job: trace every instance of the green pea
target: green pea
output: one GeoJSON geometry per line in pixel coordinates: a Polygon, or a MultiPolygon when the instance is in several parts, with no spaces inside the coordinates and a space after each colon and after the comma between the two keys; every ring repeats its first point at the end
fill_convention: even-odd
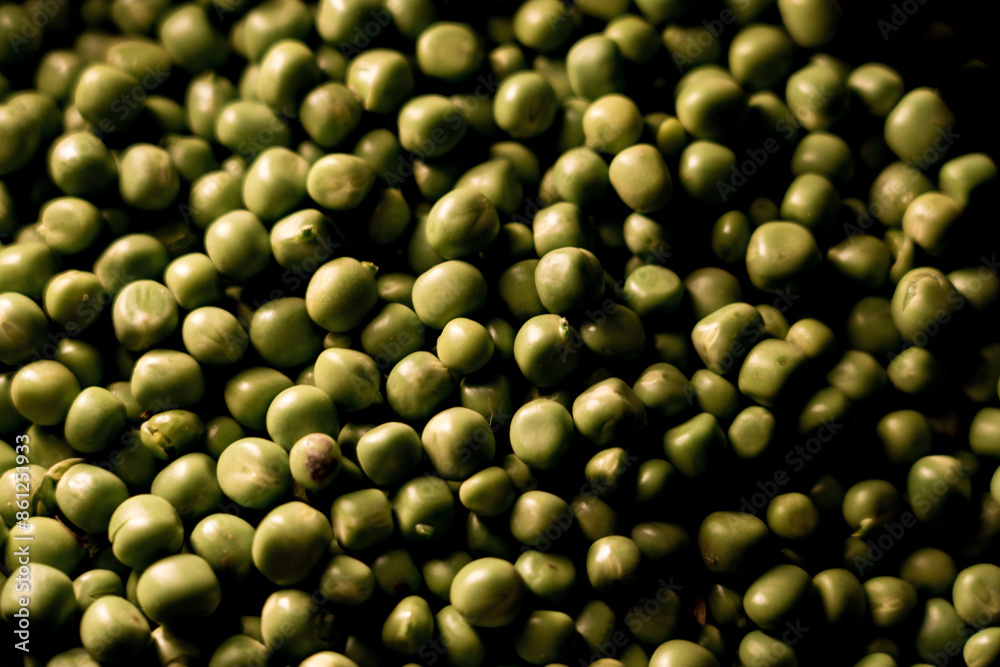
{"type": "Polygon", "coordinates": [[[436,619],[443,646],[443,652],[450,664],[461,667],[481,664],[486,658],[488,650],[474,628],[454,606],[450,605],[445,607],[437,614],[436,619]]]}
{"type": "Polygon", "coordinates": [[[802,289],[810,282],[822,260],[822,256],[812,234],[806,229],[796,224],[788,222],[768,222],[757,228],[751,236],[746,256],[747,270],[754,285],[767,292],[786,291],[796,292],[802,289]]]}
{"type": "Polygon", "coordinates": [[[927,594],[934,597],[946,596],[951,590],[957,575],[957,570],[953,558],[946,552],[939,549],[929,547],[916,550],[904,559],[900,567],[900,576],[914,587],[919,594],[927,594]]]}
{"type": "Polygon", "coordinates": [[[9,292],[0,295],[0,311],[6,324],[0,335],[0,360],[7,364],[14,365],[28,361],[45,344],[48,333],[48,328],[45,312],[26,296],[9,292]]]}
{"type": "Polygon", "coordinates": [[[966,207],[978,200],[991,183],[995,182],[997,177],[997,169],[992,159],[984,153],[973,153],[953,159],[943,164],[938,176],[938,183],[941,191],[958,202],[960,206],[966,207]]]}
{"type": "Polygon", "coordinates": [[[767,520],[768,526],[772,532],[780,537],[787,539],[799,540],[806,539],[814,534],[818,526],[819,520],[819,513],[809,496],[799,493],[786,493],[774,497],[770,502],[767,509],[767,520]]]}
{"type": "Polygon", "coordinates": [[[55,185],[67,195],[78,197],[96,196],[106,191],[118,176],[118,167],[114,159],[102,141],[89,132],[72,132],[64,135],[53,142],[48,154],[48,171],[55,185]]]}
{"type": "Polygon", "coordinates": [[[5,565],[7,570],[13,573],[19,570],[19,564],[24,564],[23,552],[17,548],[30,539],[36,543],[28,545],[30,563],[29,567],[32,571],[39,565],[46,565],[57,569],[69,575],[76,570],[83,556],[83,550],[79,543],[75,534],[63,524],[56,520],[45,516],[33,516],[13,524],[8,535],[5,547],[5,565]]]}
{"type": "Polygon", "coordinates": [[[498,127],[507,132],[512,138],[523,139],[537,136],[547,131],[555,119],[558,108],[557,94],[547,79],[537,72],[526,71],[515,73],[504,79],[497,90],[493,105],[493,116],[498,127]]]}
{"type": "Polygon", "coordinates": [[[903,622],[914,610],[917,604],[916,592],[910,584],[904,580],[894,577],[882,576],[870,579],[863,584],[873,624],[879,628],[888,628],[896,626],[903,622]]]}
{"type": "Polygon", "coordinates": [[[99,467],[87,464],[77,464],[68,470],[56,486],[55,498],[61,512],[71,521],[88,532],[97,533],[106,532],[111,516],[116,508],[128,498],[128,491],[124,483],[116,475],[99,467]]]}
{"type": "Polygon", "coordinates": [[[587,572],[590,583],[597,591],[606,593],[624,585],[634,582],[636,577],[641,555],[638,546],[629,538],[621,536],[611,536],[601,538],[592,543],[587,554],[587,572]]]}
{"type": "Polygon", "coordinates": [[[885,386],[887,382],[887,376],[885,370],[874,357],[865,352],[854,350],[848,350],[828,373],[826,379],[832,385],[842,390],[847,397],[853,401],[863,400],[879,393],[885,386]]]}
{"type": "Polygon", "coordinates": [[[752,563],[769,534],[766,524],[754,515],[736,512],[715,512],[708,515],[701,524],[698,535],[698,543],[705,566],[712,572],[740,574],[752,563]]]}
{"type": "Polygon", "coordinates": [[[922,87],[910,91],[900,99],[886,117],[884,136],[887,146],[902,160],[919,168],[935,164],[943,158],[950,146],[951,129],[955,122],[955,117],[936,91],[930,88],[922,87]]]}
{"type": "Polygon", "coordinates": [[[217,474],[219,484],[226,496],[243,506],[258,509],[272,508],[291,486],[288,452],[275,442],[260,438],[248,437],[234,442],[221,453],[218,460],[217,474]]]}
{"type": "Polygon", "coordinates": [[[801,47],[810,48],[822,47],[836,35],[844,12],[838,3],[833,0],[778,0],[778,6],[783,24],[796,44],[801,47]]]}
{"type": "Polygon", "coordinates": [[[907,272],[898,283],[891,302],[892,319],[903,336],[917,345],[926,345],[933,330],[955,313],[960,306],[964,304],[964,300],[944,274],[932,267],[920,267],[907,272]]]}
{"type": "Polygon", "coordinates": [[[164,274],[164,283],[170,290],[179,306],[190,311],[219,302],[223,295],[221,276],[208,256],[202,253],[189,253],[175,259],[168,265],[164,274]]]}
{"type": "Polygon", "coordinates": [[[478,627],[501,627],[512,622],[520,610],[525,588],[525,582],[512,564],[496,558],[482,558],[473,561],[461,569],[456,575],[451,585],[450,600],[453,607],[472,625],[478,627]]]}
{"type": "Polygon", "coordinates": [[[923,348],[911,347],[896,355],[888,365],[887,372],[889,380],[895,388],[905,393],[918,395],[932,391],[934,387],[939,386],[944,376],[944,368],[932,354],[923,348]]]}
{"type": "Polygon", "coordinates": [[[21,471],[9,469],[0,476],[0,516],[3,520],[5,527],[15,525],[19,508],[18,501],[27,500],[30,511],[35,512],[36,516],[50,514],[48,506],[48,499],[44,497],[51,488],[47,489],[46,476],[47,468],[41,465],[31,463],[26,466],[27,470],[21,471]],[[27,498],[23,499],[16,498],[16,483],[28,483],[28,491],[27,498]]]}
{"type": "Polygon", "coordinates": [[[376,267],[368,262],[361,262],[349,257],[342,257],[330,261],[320,267],[310,280],[306,294],[306,305],[310,318],[320,326],[329,331],[345,333],[359,324],[378,299],[375,278],[376,267]]]}
{"type": "Polygon", "coordinates": [[[590,35],[578,41],[569,49],[566,58],[567,73],[573,93],[584,100],[594,100],[606,94],[621,92],[624,86],[622,54],[614,40],[602,35],[590,35]]]}
{"type": "Polygon", "coordinates": [[[412,98],[400,109],[398,120],[400,145],[407,151],[417,152],[425,158],[441,157],[456,147],[462,140],[468,128],[468,122],[457,106],[448,98],[438,95],[424,95],[412,98]]]}
{"type": "Polygon", "coordinates": [[[630,14],[624,14],[610,20],[604,30],[604,35],[614,40],[625,59],[640,65],[646,64],[654,57],[660,46],[659,36],[651,24],[640,18],[630,14]]]}
{"type": "Polygon", "coordinates": [[[111,516],[108,527],[108,535],[115,557],[124,564],[137,569],[145,568],[163,558],[180,551],[184,535],[182,520],[176,509],[165,499],[149,494],[133,495],[120,504],[111,516]]]}
{"type": "Polygon", "coordinates": [[[679,639],[672,639],[659,645],[650,658],[649,667],[678,667],[682,665],[688,665],[692,667],[718,667],[719,663],[711,651],[700,645],[690,641],[679,639]]]}
{"type": "Polygon", "coordinates": [[[782,81],[792,69],[792,44],[787,34],[778,28],[764,24],[756,24],[742,28],[733,39],[729,49],[729,60],[734,79],[741,85],[746,85],[755,90],[769,89],[782,81]]]}
{"type": "Polygon", "coordinates": [[[261,638],[268,651],[265,655],[277,654],[287,660],[298,662],[312,655],[330,648],[336,635],[334,628],[334,616],[330,611],[315,604],[310,594],[296,589],[286,589],[274,592],[267,598],[261,611],[260,628],[261,638]]]}
{"type": "Polygon", "coordinates": [[[228,213],[217,219],[205,233],[205,246],[206,252],[220,274],[226,278],[236,281],[243,281],[260,273],[268,264],[270,257],[270,244],[268,232],[258,217],[249,211],[236,210],[228,213]]]}
{"type": "Polygon", "coordinates": [[[73,581],[73,587],[79,609],[84,611],[99,598],[107,596],[125,597],[121,577],[114,571],[103,569],[94,569],[83,573],[73,581]]]}
{"type": "Polygon", "coordinates": [[[794,384],[804,369],[807,361],[805,354],[798,348],[790,343],[772,339],[759,342],[748,354],[740,369],[738,384],[740,391],[746,396],[767,407],[773,407],[783,393],[794,384]]]}
{"type": "Polygon", "coordinates": [[[663,437],[663,444],[666,455],[670,462],[686,477],[700,477],[708,471],[712,461],[725,447],[725,435],[714,415],[704,412],[678,426],[666,431],[663,437]]]}
{"type": "Polygon", "coordinates": [[[64,421],[76,398],[81,392],[80,385],[70,370],[56,361],[43,360],[30,363],[20,369],[15,375],[11,384],[11,398],[15,409],[26,419],[36,424],[45,426],[54,425],[64,421]]]}
{"type": "Polygon", "coordinates": [[[468,553],[461,551],[455,551],[444,557],[427,560],[422,569],[423,577],[432,593],[443,600],[448,600],[451,583],[458,571],[472,560],[468,553]]]}
{"type": "Polygon", "coordinates": [[[399,602],[386,619],[382,629],[382,641],[386,648],[398,654],[407,655],[414,655],[431,639],[434,629],[434,620],[429,606],[425,600],[418,596],[408,596],[399,602]]]}
{"type": "Polygon", "coordinates": [[[565,9],[559,2],[552,0],[530,0],[519,6],[513,17],[513,32],[519,42],[542,53],[547,53],[557,49],[565,43],[572,33],[573,23],[565,9]]]}
{"type": "Polygon", "coordinates": [[[251,550],[254,529],[249,523],[235,515],[218,513],[207,516],[200,520],[191,531],[189,538],[192,550],[209,564],[218,577],[230,580],[245,579],[253,569],[251,550]]]}
{"type": "Polygon", "coordinates": [[[177,303],[172,294],[163,284],[150,280],[138,280],[125,286],[115,299],[113,309],[113,319],[115,334],[119,341],[128,349],[134,351],[148,350],[166,339],[175,331],[178,320],[177,303]]]}
{"type": "Polygon", "coordinates": [[[977,627],[981,627],[995,624],[1000,617],[1000,567],[990,563],[979,563],[966,568],[958,573],[952,591],[952,596],[957,614],[962,620],[977,627]]]}
{"type": "Polygon", "coordinates": [[[851,71],[847,81],[848,88],[861,102],[870,114],[879,118],[887,116],[902,96],[905,90],[903,79],[897,71],[881,63],[869,63],[860,66],[851,71]]]}
{"type": "Polygon", "coordinates": [[[80,622],[80,633],[83,646],[91,656],[97,656],[103,660],[118,661],[127,661],[135,658],[151,644],[151,636],[148,621],[135,605],[123,598],[115,595],[105,595],[94,601],[85,611],[80,622]]]}
{"type": "Polygon", "coordinates": [[[681,152],[678,176],[681,185],[689,196],[698,201],[711,205],[721,205],[729,195],[719,185],[727,185],[731,175],[731,171],[736,169],[736,156],[728,147],[709,141],[693,141],[681,152]]]}
{"type": "Polygon", "coordinates": [[[557,194],[561,200],[581,206],[594,203],[602,199],[609,183],[609,169],[600,156],[590,148],[580,147],[567,150],[558,158],[552,168],[552,175],[557,194]]]}
{"type": "Polygon", "coordinates": [[[972,635],[965,643],[963,650],[963,657],[969,667],[989,667],[997,662],[1000,657],[1000,628],[986,628],[972,635]]]}
{"type": "Polygon", "coordinates": [[[192,523],[199,520],[220,506],[223,500],[222,492],[217,481],[216,461],[206,454],[199,452],[182,455],[169,464],[154,477],[150,491],[154,495],[166,498],[177,510],[183,520],[192,523]]]}
{"type": "Polygon", "coordinates": [[[925,522],[939,522],[954,512],[968,505],[971,500],[971,492],[970,481],[967,470],[957,458],[943,455],[933,455],[920,458],[911,466],[907,479],[907,490],[910,503],[918,520],[925,522]]]}
{"type": "Polygon", "coordinates": [[[536,596],[548,601],[555,602],[562,600],[570,593],[576,581],[576,570],[572,560],[564,556],[532,550],[525,550],[515,563],[515,567],[523,579],[528,590],[536,596]]]}
{"type": "Polygon", "coordinates": [[[822,608],[822,612],[827,623],[832,626],[846,626],[858,623],[864,616],[867,606],[867,599],[865,591],[855,575],[845,569],[835,568],[822,571],[813,577],[813,583],[818,594],[822,608]]]}
{"type": "Polygon", "coordinates": [[[565,657],[573,647],[576,641],[574,620],[565,613],[557,611],[538,610],[531,613],[521,630],[514,640],[514,649],[518,656],[532,664],[545,664],[565,657]]]}
{"type": "Polygon", "coordinates": [[[603,447],[621,438],[626,438],[640,431],[646,426],[647,417],[644,405],[628,385],[618,378],[610,378],[592,385],[576,397],[572,405],[573,420],[577,430],[583,438],[599,447],[603,447]]]}
{"type": "Polygon", "coordinates": [[[322,513],[300,501],[294,501],[274,508],[263,518],[254,533],[252,547],[252,556],[255,567],[269,580],[280,586],[292,585],[302,581],[327,553],[332,537],[330,524],[322,513]]]}
{"type": "Polygon", "coordinates": [[[390,502],[383,491],[375,489],[367,489],[342,495],[335,500],[331,509],[331,518],[334,536],[340,545],[349,550],[363,550],[388,538],[393,533],[393,522],[390,502]]]}
{"type": "Polygon", "coordinates": [[[696,139],[713,141],[722,139],[738,131],[747,115],[747,97],[738,83],[730,79],[719,77],[691,81],[678,88],[676,103],[677,117],[686,132],[696,139]]]}
{"type": "Polygon", "coordinates": [[[227,311],[213,306],[205,306],[192,311],[185,317],[182,327],[182,336],[185,348],[198,362],[214,366],[225,366],[234,364],[242,358],[248,346],[249,340],[247,332],[235,317],[227,311]]]}
{"type": "Polygon", "coordinates": [[[643,213],[653,212],[662,208],[669,202],[673,191],[673,185],[669,169],[656,148],[648,144],[639,144],[622,150],[612,161],[609,170],[609,181],[623,202],[635,211],[643,213]]]}
{"type": "Polygon", "coordinates": [[[0,251],[0,288],[5,292],[11,292],[34,298],[41,296],[47,290],[47,283],[57,272],[56,257],[52,251],[45,243],[30,241],[7,246],[0,251]]]}
{"type": "Polygon", "coordinates": [[[374,591],[376,583],[372,569],[365,563],[349,556],[339,554],[333,556],[324,570],[320,579],[319,590],[331,603],[356,606],[368,600],[374,591]]]}

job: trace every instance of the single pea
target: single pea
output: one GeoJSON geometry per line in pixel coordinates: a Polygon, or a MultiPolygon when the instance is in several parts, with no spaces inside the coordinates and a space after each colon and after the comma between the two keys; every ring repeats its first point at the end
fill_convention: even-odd
{"type": "Polygon", "coordinates": [[[996,664],[1000,658],[1000,628],[986,628],[975,633],[966,641],[963,650],[963,657],[969,667],[989,667],[996,664]]]}
{"type": "Polygon", "coordinates": [[[813,577],[813,583],[818,594],[825,620],[831,626],[845,626],[855,624],[863,619],[867,606],[867,597],[861,583],[854,574],[845,569],[835,568],[822,571],[813,577]]]}
{"type": "Polygon", "coordinates": [[[917,460],[910,468],[907,479],[907,491],[910,503],[918,520],[927,523],[941,522],[956,511],[966,508],[971,501],[971,483],[967,469],[960,460],[952,456],[938,455],[930,455],[917,460]]]}
{"type": "Polygon", "coordinates": [[[612,161],[609,170],[610,183],[624,203],[637,212],[646,213],[661,209],[669,202],[673,191],[673,184],[669,169],[656,148],[648,144],[640,144],[623,149],[612,161]]]}
{"type": "Polygon", "coordinates": [[[981,627],[995,624],[1000,618],[1000,567],[987,562],[972,565],[959,572],[952,589],[952,598],[958,615],[964,621],[977,627],[981,627]]]}
{"type": "Polygon", "coordinates": [[[903,336],[917,345],[925,345],[934,331],[964,304],[964,300],[944,274],[932,267],[919,267],[908,272],[899,280],[891,302],[892,319],[903,336]]]}
{"type": "Polygon", "coordinates": [[[647,414],[643,404],[629,386],[618,378],[613,377],[593,384],[577,396],[572,405],[573,420],[577,430],[584,439],[601,448],[621,438],[628,438],[641,431],[647,425],[647,414]]]}
{"type": "Polygon", "coordinates": [[[298,589],[284,589],[272,593],[264,603],[260,617],[260,637],[267,649],[266,655],[277,655],[282,659],[297,663],[312,655],[330,648],[337,633],[334,626],[334,615],[329,610],[315,604],[310,594],[298,589]]]}
{"type": "Polygon", "coordinates": [[[291,478],[289,468],[289,456],[285,449],[271,441],[260,438],[248,437],[234,442],[222,452],[218,459],[217,474],[219,484],[226,496],[243,506],[258,509],[272,508],[291,486],[291,478]]]}
{"type": "Polygon", "coordinates": [[[807,539],[815,533],[818,527],[820,517],[818,511],[810,498],[802,493],[786,493],[774,497],[767,506],[767,525],[774,534],[786,539],[799,540],[807,539]]]}
{"type": "Polygon", "coordinates": [[[897,71],[883,63],[867,63],[852,70],[847,81],[847,85],[852,94],[858,98],[871,115],[880,118],[887,116],[902,96],[905,90],[903,79],[897,71]]]}
{"type": "Polygon", "coordinates": [[[105,569],[93,569],[83,573],[72,582],[79,609],[83,612],[100,597],[110,596],[124,597],[124,589],[121,578],[116,572],[105,569]]]}
{"type": "Polygon", "coordinates": [[[168,12],[158,26],[157,34],[162,45],[169,54],[172,60],[182,68],[192,73],[198,73],[206,69],[214,68],[222,64],[228,56],[229,50],[223,36],[214,30],[206,8],[191,4],[178,7],[168,12]]]}
{"type": "Polygon", "coordinates": [[[896,626],[903,622],[914,610],[917,604],[916,590],[910,584],[902,579],[886,576],[881,576],[870,579],[863,584],[873,624],[879,628],[888,628],[896,626]]]}
{"type": "Polygon", "coordinates": [[[562,46],[572,34],[573,24],[562,5],[553,0],[530,0],[521,4],[513,16],[513,32],[519,42],[542,53],[548,53],[562,46]]]}
{"type": "Polygon", "coordinates": [[[706,204],[716,206],[723,204],[729,196],[729,192],[725,186],[730,187],[729,182],[733,172],[737,169],[736,165],[737,161],[735,154],[728,147],[709,141],[693,141],[681,153],[678,171],[679,182],[687,194],[694,199],[706,204]]]}
{"type": "Polygon", "coordinates": [[[228,581],[245,579],[253,570],[251,551],[254,529],[248,522],[235,515],[226,513],[219,513],[207,516],[197,523],[191,531],[189,539],[193,552],[207,562],[221,580],[228,581]]]}
{"type": "Polygon", "coordinates": [[[828,249],[827,256],[833,266],[844,276],[870,289],[877,289],[883,285],[888,276],[891,259],[890,251],[886,244],[874,236],[864,235],[855,235],[828,249]]]}
{"type": "Polygon", "coordinates": [[[638,546],[629,538],[622,536],[609,536],[597,540],[591,544],[587,554],[587,575],[592,586],[600,592],[606,593],[627,585],[635,581],[641,556],[638,546]]]}
{"type": "Polygon", "coordinates": [[[822,256],[814,238],[809,230],[791,222],[768,222],[757,228],[751,236],[746,256],[747,270],[754,285],[763,291],[774,292],[778,290],[797,292],[804,288],[812,279],[822,260],[822,256]]]}
{"type": "Polygon", "coordinates": [[[48,168],[49,174],[56,186],[67,195],[78,197],[96,196],[102,194],[108,189],[118,176],[118,167],[110,152],[99,138],[88,132],[73,132],[64,135],[53,142],[48,154],[48,168]]]}
{"type": "Polygon", "coordinates": [[[707,78],[689,82],[678,88],[676,103],[677,117],[687,133],[696,139],[712,141],[721,140],[739,131],[748,113],[746,95],[737,82],[727,78],[707,78]]]}
{"type": "Polygon", "coordinates": [[[36,424],[46,426],[58,424],[64,420],[81,390],[79,383],[70,370],[56,361],[42,360],[30,363],[22,367],[15,375],[11,383],[10,394],[14,408],[26,419],[36,424]]]}
{"type": "Polygon", "coordinates": [[[816,48],[821,47],[831,40],[837,34],[843,15],[843,11],[839,4],[833,0],[779,0],[778,6],[783,24],[795,43],[799,46],[807,48],[816,48]]]}
{"type": "Polygon", "coordinates": [[[163,282],[170,290],[179,306],[190,311],[219,302],[223,295],[223,287],[221,277],[210,258],[203,253],[189,253],[173,260],[165,270],[163,282]]]}
{"type": "Polygon", "coordinates": [[[922,348],[911,346],[892,358],[886,370],[890,383],[897,389],[902,392],[916,395],[928,393],[941,384],[945,374],[945,369],[933,354],[922,348]]]}
{"type": "Polygon", "coordinates": [[[513,73],[501,82],[493,102],[493,117],[497,126],[514,138],[519,139],[534,137],[544,133],[553,124],[558,108],[558,101],[556,93],[549,81],[539,73],[531,71],[513,73]]]}
{"type": "Polygon", "coordinates": [[[603,197],[609,183],[609,169],[602,158],[592,149],[584,147],[578,147],[566,151],[558,158],[552,168],[552,176],[559,199],[581,206],[597,202],[603,197]]]}
{"type": "Polygon", "coordinates": [[[382,403],[382,395],[380,391],[381,375],[373,359],[366,354],[352,350],[339,348],[330,348],[320,353],[315,365],[315,383],[318,388],[325,392],[336,405],[348,411],[361,410],[373,404],[382,403]]]}
{"type": "MultiPolygon", "coordinates": [[[[332,82],[316,87],[306,95],[299,108],[299,114],[303,128],[312,140],[316,142],[320,147],[329,149],[337,147],[358,125],[361,119],[362,107],[354,93],[343,84],[332,82]]],[[[358,73],[351,75],[360,78],[358,73]]]]}
{"type": "Polygon", "coordinates": [[[577,41],[569,50],[566,57],[566,67],[570,85],[574,94],[585,100],[594,100],[604,95],[621,92],[624,87],[623,58],[621,52],[614,40],[602,35],[590,35],[577,41]]]}
{"type": "Polygon", "coordinates": [[[185,317],[182,327],[182,336],[185,348],[198,362],[213,366],[226,366],[234,364],[242,358],[248,346],[249,340],[247,332],[235,317],[227,311],[213,306],[205,306],[192,311],[185,317]]]}
{"type": "Polygon", "coordinates": [[[963,207],[967,207],[971,203],[975,203],[997,178],[997,167],[989,156],[983,153],[972,153],[967,155],[953,159],[943,164],[938,176],[938,183],[941,191],[955,200],[963,207]]]}
{"type": "Polygon", "coordinates": [[[940,597],[948,595],[951,591],[958,572],[953,558],[945,551],[935,548],[927,547],[915,551],[905,558],[900,567],[900,577],[909,582],[916,589],[919,594],[926,594],[933,597],[940,597]]]}
{"type": "Polygon", "coordinates": [[[922,165],[933,165],[942,159],[950,146],[949,141],[942,142],[940,137],[949,137],[955,118],[948,106],[934,89],[924,87],[911,90],[903,96],[886,117],[884,135],[887,146],[904,162],[922,165]]]}
{"type": "Polygon", "coordinates": [[[478,413],[467,408],[455,407],[440,412],[428,421],[421,435],[424,450],[435,469],[448,480],[465,480],[492,460],[495,450],[495,440],[493,432],[485,418],[478,413]]]}
{"type": "Polygon", "coordinates": [[[180,551],[184,535],[182,519],[168,500],[149,494],[133,495],[120,504],[110,517],[108,535],[115,557],[124,564],[134,568],[145,568],[165,557],[180,551]]]}
{"type": "Polygon", "coordinates": [[[739,84],[747,86],[754,90],[769,89],[782,81],[792,69],[792,43],[787,34],[779,28],[765,24],[754,24],[742,28],[733,39],[730,45],[728,57],[733,76],[739,84]]]}
{"type": "Polygon", "coordinates": [[[978,311],[985,310],[1000,298],[1000,280],[995,273],[984,270],[982,266],[959,269],[951,272],[946,276],[952,283],[961,296],[978,311]]]}
{"type": "Polygon", "coordinates": [[[251,212],[244,210],[235,210],[224,215],[216,220],[205,233],[205,245],[206,253],[222,276],[235,281],[244,281],[260,273],[267,265],[270,259],[270,244],[268,232],[259,218],[251,212]]]}
{"type": "Polygon", "coordinates": [[[252,555],[254,566],[270,581],[280,586],[288,586],[301,582],[319,562],[327,555],[332,537],[330,523],[322,513],[300,501],[293,501],[274,508],[261,520],[254,533],[252,545],[252,555]]]}
{"type": "Polygon", "coordinates": [[[384,492],[376,489],[368,489],[339,496],[334,502],[330,512],[334,536],[341,546],[349,550],[360,550],[365,549],[386,539],[393,533],[393,521],[390,502],[384,492]]]}
{"type": "Polygon", "coordinates": [[[437,357],[427,351],[417,351],[403,358],[392,368],[386,381],[386,399],[390,407],[401,417],[408,419],[421,419],[430,416],[441,402],[449,395],[456,385],[456,378],[437,357]]]}
{"type": "Polygon", "coordinates": [[[193,523],[208,515],[223,503],[223,496],[217,480],[215,460],[206,454],[197,452],[182,455],[162,469],[153,480],[150,491],[154,495],[168,499],[185,522],[193,523]]]}
{"type": "Polygon", "coordinates": [[[424,95],[411,98],[400,110],[398,120],[400,145],[407,151],[420,151],[425,158],[441,157],[455,148],[463,139],[468,128],[468,122],[457,106],[448,98],[438,95],[424,95]]]}
{"type": "Polygon", "coordinates": [[[933,256],[939,256],[948,249],[956,227],[961,224],[963,208],[957,201],[945,194],[931,191],[920,194],[907,207],[902,219],[902,228],[907,237],[933,256]]]}
{"type": "Polygon", "coordinates": [[[653,26],[645,20],[630,14],[623,14],[610,20],[604,30],[604,35],[614,40],[625,59],[640,65],[646,64],[654,57],[660,46],[660,38],[653,26]]]}
{"type": "Polygon", "coordinates": [[[524,580],[512,564],[496,558],[482,558],[473,561],[461,569],[456,575],[451,585],[450,600],[453,607],[471,624],[477,627],[499,627],[510,624],[519,613],[525,588],[524,580]]]}
{"type": "Polygon", "coordinates": [[[209,171],[192,182],[188,196],[189,205],[182,205],[181,210],[185,217],[204,229],[217,219],[242,207],[241,181],[242,175],[238,177],[224,170],[209,171]]]}
{"type": "Polygon", "coordinates": [[[564,556],[532,550],[526,550],[518,558],[514,566],[523,579],[528,590],[536,596],[548,601],[555,602],[562,600],[570,593],[576,581],[576,569],[572,560],[564,556]]]}
{"type": "Polygon", "coordinates": [[[537,610],[530,614],[521,630],[514,640],[514,649],[518,656],[532,664],[544,664],[566,657],[575,644],[576,634],[573,618],[561,611],[537,610]]]}
{"type": "Polygon", "coordinates": [[[446,482],[438,476],[424,476],[411,479],[400,486],[392,500],[393,508],[400,534],[406,539],[413,542],[420,542],[442,537],[449,528],[455,513],[454,495],[446,482]]]}
{"type": "Polygon", "coordinates": [[[849,344],[853,347],[874,354],[887,354],[898,350],[902,344],[901,336],[892,319],[890,300],[881,297],[871,296],[860,299],[849,312],[847,322],[847,335],[849,344]]]}
{"type": "Polygon", "coordinates": [[[567,202],[560,202],[544,208],[536,214],[532,223],[532,231],[535,251],[539,258],[556,249],[566,247],[578,247],[588,249],[592,249],[591,233],[586,224],[577,205],[567,202]]]}
{"type": "Polygon", "coordinates": [[[101,64],[92,64],[82,72],[76,86],[73,103],[86,121],[103,132],[118,132],[126,129],[135,122],[143,108],[142,104],[123,104],[122,100],[132,100],[132,91],[142,89],[139,81],[131,74],[110,66],[101,64]]]}
{"type": "Polygon", "coordinates": [[[681,639],[672,639],[659,645],[650,658],[649,667],[678,667],[683,664],[692,667],[718,667],[719,662],[710,650],[697,643],[681,639]]]}
{"type": "Polygon", "coordinates": [[[55,255],[43,239],[15,243],[0,250],[0,289],[4,292],[13,292],[29,297],[36,298],[43,295],[47,288],[47,283],[57,272],[57,260],[55,255]]]}
{"type": "Polygon", "coordinates": [[[343,554],[337,554],[331,559],[321,575],[319,589],[331,603],[355,606],[362,604],[370,598],[376,586],[375,578],[371,568],[364,562],[343,554]]]}
{"type": "Polygon", "coordinates": [[[18,549],[22,542],[33,540],[36,544],[29,544],[29,557],[31,569],[39,565],[46,565],[70,575],[76,570],[83,557],[83,550],[79,543],[75,534],[61,522],[45,516],[33,516],[12,524],[6,542],[4,553],[5,568],[12,572],[19,570],[20,561],[24,559],[23,550],[18,549]]]}
{"type": "Polygon", "coordinates": [[[99,387],[92,386],[84,389],[74,397],[65,415],[64,433],[67,440],[74,449],[83,452],[95,452],[105,448],[126,426],[126,407],[113,393],[99,387]]]}
{"type": "Polygon", "coordinates": [[[726,438],[715,416],[706,411],[665,432],[663,438],[663,446],[668,460],[686,477],[699,477],[708,472],[713,461],[725,447],[726,438]]]}
{"type": "Polygon", "coordinates": [[[744,574],[746,568],[753,562],[769,534],[766,524],[754,515],[737,512],[715,512],[708,515],[702,522],[698,535],[698,543],[705,566],[712,572],[735,574],[744,574]]]}
{"type": "Polygon", "coordinates": [[[342,257],[330,261],[320,267],[310,280],[305,297],[307,310],[311,319],[326,330],[336,332],[346,332],[358,325],[378,299],[375,278],[376,267],[368,262],[361,262],[349,257],[342,257]]]}
{"type": "Polygon", "coordinates": [[[178,321],[178,304],[169,289],[160,283],[150,280],[138,280],[125,286],[115,298],[113,309],[113,321],[116,338],[129,350],[134,351],[148,350],[166,339],[175,331],[178,321]]]}
{"type": "Polygon", "coordinates": [[[5,325],[0,332],[0,361],[6,364],[14,365],[26,362],[38,353],[35,351],[41,348],[47,343],[48,327],[45,313],[33,300],[21,294],[9,292],[0,294],[0,311],[5,325]]]}
{"type": "Polygon", "coordinates": [[[887,382],[887,375],[885,370],[871,354],[857,350],[848,350],[826,376],[827,382],[843,391],[846,396],[853,401],[860,401],[875,395],[882,391],[887,382]]]}

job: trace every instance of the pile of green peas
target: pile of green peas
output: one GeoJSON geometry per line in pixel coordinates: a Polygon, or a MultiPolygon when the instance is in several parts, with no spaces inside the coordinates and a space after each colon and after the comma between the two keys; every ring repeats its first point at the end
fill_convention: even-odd
{"type": "Polygon", "coordinates": [[[130,665],[249,667],[507,666],[593,667],[1000,666],[1000,344],[996,329],[1000,291],[991,195],[1000,183],[990,141],[938,83],[859,56],[856,9],[832,0],[539,0],[460,3],[425,0],[31,0],[0,4],[0,570],[1,663],[31,667],[130,665]]]}

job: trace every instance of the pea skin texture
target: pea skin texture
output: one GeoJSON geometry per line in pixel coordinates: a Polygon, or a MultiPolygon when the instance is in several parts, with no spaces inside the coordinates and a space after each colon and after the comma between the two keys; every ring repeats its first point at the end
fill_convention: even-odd
{"type": "Polygon", "coordinates": [[[997,87],[982,17],[906,0],[881,9],[833,0],[522,0],[484,5],[430,0],[31,0],[0,4],[0,620],[15,633],[0,662],[45,665],[505,666],[726,667],[993,665],[1000,661],[1000,406],[1000,349],[994,327],[1000,298],[991,197],[998,182],[993,128],[974,113],[997,87]]]}

